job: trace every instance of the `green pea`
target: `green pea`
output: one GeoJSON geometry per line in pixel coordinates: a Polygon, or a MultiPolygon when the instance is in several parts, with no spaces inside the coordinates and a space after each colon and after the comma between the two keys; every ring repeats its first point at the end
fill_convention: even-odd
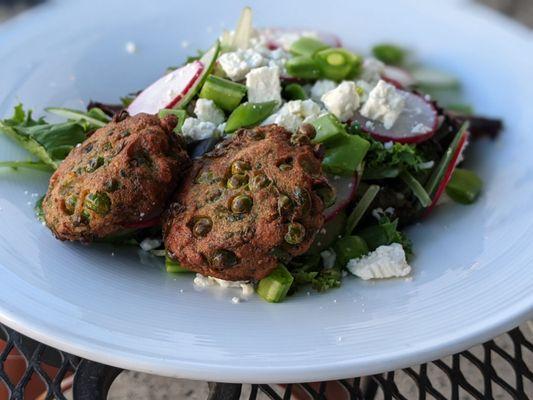
{"type": "Polygon", "coordinates": [[[296,187],[294,190],[294,194],[296,201],[297,204],[302,207],[303,212],[308,212],[311,206],[312,201],[310,193],[305,189],[300,187],[296,187]]]}
{"type": "Polygon", "coordinates": [[[113,178],[111,178],[105,182],[104,187],[108,192],[113,192],[117,190],[120,186],[120,182],[117,180],[113,178]]]}
{"type": "Polygon", "coordinates": [[[104,158],[99,156],[99,157],[92,158],[89,162],[86,168],[86,171],[89,172],[93,172],[104,164],[104,158]]]}
{"type": "Polygon", "coordinates": [[[262,174],[260,174],[252,177],[249,185],[251,191],[258,191],[263,188],[267,187],[271,182],[266,175],[262,174]]]}
{"type": "Polygon", "coordinates": [[[251,167],[250,163],[241,160],[237,160],[232,163],[231,168],[231,173],[235,175],[236,174],[243,174],[251,169],[251,167]]]}
{"type": "Polygon", "coordinates": [[[321,182],[314,185],[313,189],[316,193],[322,200],[326,208],[334,204],[336,200],[336,194],[334,189],[326,182],[321,182]]]}
{"type": "Polygon", "coordinates": [[[212,222],[210,218],[206,217],[200,217],[202,218],[198,218],[194,224],[192,231],[194,236],[198,238],[199,237],[203,237],[205,236],[211,231],[212,227],[212,222]]]}
{"type": "Polygon", "coordinates": [[[73,195],[71,196],[69,196],[65,201],[65,208],[68,214],[72,215],[74,213],[77,202],[77,196],[73,195]]]}
{"type": "Polygon", "coordinates": [[[278,199],[278,211],[279,215],[284,216],[291,212],[293,205],[293,203],[291,199],[286,195],[282,194],[278,199]]]}
{"type": "Polygon", "coordinates": [[[247,184],[248,182],[248,178],[246,175],[242,174],[235,174],[230,177],[227,181],[227,188],[230,189],[236,189],[241,187],[247,184]]]}
{"type": "Polygon", "coordinates": [[[239,195],[234,198],[231,203],[231,211],[235,213],[244,213],[249,212],[252,207],[253,203],[252,199],[249,196],[245,195],[239,195]]]}
{"type": "Polygon", "coordinates": [[[290,164],[284,163],[279,165],[279,169],[282,171],[287,171],[292,169],[292,165],[290,164]]]}
{"type": "Polygon", "coordinates": [[[286,235],[285,236],[285,241],[290,244],[295,245],[296,245],[302,242],[305,237],[305,233],[306,233],[305,229],[303,225],[299,223],[290,223],[288,226],[286,235]]]}
{"type": "Polygon", "coordinates": [[[84,204],[86,208],[102,216],[106,215],[110,211],[111,205],[111,201],[108,195],[104,192],[95,192],[97,193],[92,193],[86,196],[84,204]]]}
{"type": "Polygon", "coordinates": [[[236,255],[231,251],[223,249],[218,249],[213,255],[210,260],[210,263],[212,267],[217,269],[221,269],[234,266],[238,263],[238,259],[236,255]]]}

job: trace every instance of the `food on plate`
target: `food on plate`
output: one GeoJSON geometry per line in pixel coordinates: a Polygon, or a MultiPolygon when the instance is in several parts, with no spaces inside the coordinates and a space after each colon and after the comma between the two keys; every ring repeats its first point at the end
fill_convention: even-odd
{"type": "Polygon", "coordinates": [[[260,29],[253,27],[251,10],[246,7],[235,31],[225,31],[208,50],[188,59],[183,65],[172,68],[144,89],[121,99],[121,105],[90,102],[86,111],[50,107],[47,111],[66,118],[68,122],[50,123],[17,105],[13,116],[0,121],[0,130],[36,157],[32,160],[1,162],[0,166],[53,171],[49,192],[37,206],[38,214],[59,239],[99,241],[139,245],[143,251],[165,260],[167,273],[180,274],[200,288],[211,286],[242,289],[242,297],[234,297],[236,304],[254,291],[268,302],[278,302],[307,286],[321,292],[339,287],[345,278],[352,275],[363,280],[407,277],[414,251],[404,228],[425,220],[435,208],[449,201],[472,205],[483,192],[483,182],[468,163],[468,151],[479,140],[496,139],[502,128],[501,121],[473,115],[472,106],[462,103],[459,81],[451,75],[421,66],[411,52],[388,42],[376,45],[368,54],[343,47],[337,36],[314,30],[260,29]]]}
{"type": "Polygon", "coordinates": [[[97,130],[72,150],[51,177],[47,194],[42,203],[44,218],[47,225],[60,240],[77,240],[87,242],[115,235],[158,220],[182,175],[190,162],[178,136],[172,132],[177,123],[176,117],[171,115],[161,118],[153,115],[141,114],[131,117],[124,111],[116,117],[114,121],[97,130]]]}
{"type": "Polygon", "coordinates": [[[242,128],[194,163],[177,193],[164,225],[165,245],[170,258],[175,259],[186,268],[204,275],[227,280],[260,280],[276,269],[278,265],[306,252],[324,221],[324,201],[321,197],[326,190],[332,191],[322,171],[320,155],[311,143],[314,133],[314,127],[305,125],[293,135],[285,129],[275,124],[249,129],[242,128]]]}

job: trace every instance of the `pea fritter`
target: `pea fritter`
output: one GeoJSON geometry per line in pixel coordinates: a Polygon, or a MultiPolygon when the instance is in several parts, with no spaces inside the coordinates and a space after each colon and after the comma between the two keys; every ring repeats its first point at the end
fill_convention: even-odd
{"type": "Polygon", "coordinates": [[[227,280],[258,280],[268,275],[279,263],[306,252],[310,246],[316,233],[323,225],[325,204],[323,198],[331,198],[332,190],[322,172],[320,150],[311,145],[310,140],[315,133],[311,125],[305,125],[295,136],[276,124],[250,129],[241,129],[233,137],[222,142],[212,151],[194,162],[170,208],[164,226],[164,235],[167,252],[185,268],[207,275],[227,280]]]}
{"type": "Polygon", "coordinates": [[[173,131],[177,123],[176,118],[171,115],[161,119],[155,115],[141,114],[130,117],[125,112],[116,117],[114,121],[96,131],[79,146],[72,150],[50,179],[49,187],[43,203],[43,210],[46,223],[58,239],[88,242],[122,233],[129,230],[149,225],[163,212],[181,177],[190,164],[188,156],[181,141],[173,131]]]}

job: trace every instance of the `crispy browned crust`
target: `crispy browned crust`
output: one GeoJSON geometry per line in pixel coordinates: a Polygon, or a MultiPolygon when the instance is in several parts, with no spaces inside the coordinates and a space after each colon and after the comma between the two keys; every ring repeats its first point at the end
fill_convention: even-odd
{"type": "Polygon", "coordinates": [[[178,260],[184,267],[202,274],[228,280],[258,280],[268,275],[282,259],[299,255],[307,251],[317,231],[322,227],[324,206],[322,199],[313,191],[314,186],[325,181],[321,167],[321,161],[310,144],[292,145],[290,141],[291,134],[277,124],[246,130],[240,130],[233,137],[221,143],[214,150],[195,162],[184,180],[180,190],[170,208],[164,224],[165,245],[170,256],[178,260]],[[251,190],[249,185],[234,189],[227,189],[227,181],[231,175],[231,164],[237,160],[249,163],[251,170],[245,173],[249,178],[264,173],[272,183],[267,187],[257,190],[251,190]],[[302,242],[296,245],[290,245],[285,240],[288,224],[295,222],[302,224],[305,228],[305,236],[302,242]],[[248,213],[235,213],[230,210],[232,199],[239,195],[251,196],[253,204],[248,213]],[[219,250],[228,250],[236,256],[236,263],[231,266],[222,267],[213,263],[213,257],[219,250]],[[212,222],[212,229],[204,237],[192,234],[192,228],[199,217],[209,217],[212,222]],[[287,195],[292,199],[293,207],[289,212],[279,212],[278,203],[279,195],[287,195]],[[308,193],[308,203],[303,205],[299,193],[308,193]],[[286,170],[278,168],[283,163],[292,165],[292,169],[286,170]]]}
{"type": "Polygon", "coordinates": [[[132,117],[122,116],[123,120],[119,122],[112,122],[95,132],[79,146],[74,148],[51,177],[48,190],[43,203],[43,209],[46,223],[56,237],[62,240],[80,241],[87,242],[123,232],[158,217],[164,210],[179,180],[190,163],[187,154],[176,135],[172,131],[177,122],[175,116],[169,116],[160,120],[156,115],[140,114],[132,117]],[[86,201],[95,193],[104,193],[110,201],[108,213],[99,213],[87,208],[86,201]]]}

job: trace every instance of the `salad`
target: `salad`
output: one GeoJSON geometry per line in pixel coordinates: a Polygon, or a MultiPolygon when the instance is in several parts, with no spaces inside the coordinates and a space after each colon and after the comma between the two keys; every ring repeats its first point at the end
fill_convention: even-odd
{"type": "Polygon", "coordinates": [[[452,76],[420,66],[409,51],[393,44],[377,44],[368,56],[345,48],[336,36],[313,30],[254,29],[251,10],[245,7],[235,31],[225,31],[209,50],[188,58],[182,66],[169,68],[164,75],[145,89],[122,98],[118,105],[91,101],[85,111],[50,106],[46,111],[66,118],[66,122],[50,123],[17,104],[12,117],[0,120],[0,131],[35,156],[31,161],[0,161],[0,167],[23,168],[52,172],[47,193],[36,205],[37,217],[61,240],[140,246],[143,251],[164,259],[167,272],[191,279],[197,287],[216,286],[242,288],[242,294],[231,300],[236,303],[255,293],[270,302],[279,302],[297,291],[312,288],[320,292],[340,287],[344,278],[351,275],[363,280],[407,277],[414,250],[403,228],[426,219],[437,205],[450,200],[462,204],[473,204],[482,192],[483,181],[473,171],[462,167],[469,146],[484,137],[494,139],[502,129],[501,121],[474,116],[472,107],[461,102],[459,82],[452,76]]]}

